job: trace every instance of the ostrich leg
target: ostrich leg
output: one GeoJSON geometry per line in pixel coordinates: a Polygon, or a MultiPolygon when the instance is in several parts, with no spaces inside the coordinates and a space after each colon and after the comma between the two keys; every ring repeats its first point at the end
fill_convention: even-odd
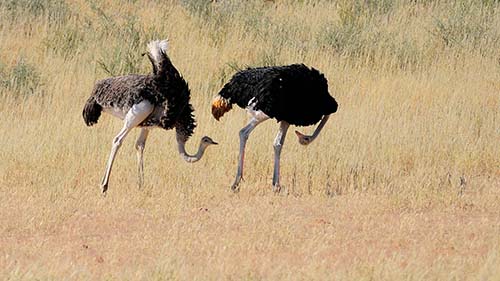
{"type": "Polygon", "coordinates": [[[123,141],[123,140],[132,129],[138,125],[147,118],[149,114],[153,111],[154,107],[149,101],[143,101],[139,103],[134,105],[127,113],[124,120],[124,126],[115,138],[114,138],[111,151],[108,160],[104,177],[101,184],[102,192],[105,193],[108,188],[108,184],[111,171],[115,156],[123,141]]]}
{"type": "Polygon", "coordinates": [[[287,131],[289,127],[289,123],[285,122],[286,121],[281,121],[280,124],[280,128],[276,137],[274,141],[274,161],[273,184],[273,191],[275,192],[279,192],[281,188],[279,181],[280,173],[280,160],[281,152],[285,139],[287,131]]]}
{"type": "Polygon", "coordinates": [[[135,146],[137,151],[138,167],[138,185],[140,189],[143,186],[144,180],[143,155],[146,141],[149,133],[149,129],[145,128],[142,128],[140,134],[138,138],[135,146]]]}
{"type": "Polygon", "coordinates": [[[240,143],[239,156],[237,172],[235,180],[231,188],[234,191],[238,191],[238,185],[242,179],[243,173],[243,166],[245,150],[246,143],[250,134],[257,125],[264,121],[270,117],[262,118],[258,118],[254,116],[244,128],[240,130],[239,135],[240,139],[240,143]]]}

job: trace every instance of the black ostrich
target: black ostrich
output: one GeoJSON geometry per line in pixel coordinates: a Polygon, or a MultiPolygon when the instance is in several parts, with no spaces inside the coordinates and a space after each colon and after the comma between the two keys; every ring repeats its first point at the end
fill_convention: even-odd
{"type": "Polygon", "coordinates": [[[85,105],[83,111],[83,119],[87,125],[91,126],[97,122],[102,110],[124,120],[124,126],[114,139],[103,179],[101,185],[103,194],[107,191],[109,179],[114,159],[118,150],[127,134],[135,127],[141,127],[140,135],[136,143],[138,161],[139,187],[143,185],[143,154],[149,131],[152,127],[159,127],[168,131],[175,127],[179,153],[186,162],[196,162],[202,157],[207,146],[218,143],[206,136],[201,139],[198,151],[195,155],[189,155],[185,149],[185,144],[193,132],[196,125],[193,113],[194,109],[190,103],[190,91],[186,82],[175,68],[166,54],[168,46],[167,40],[162,41],[153,41],[148,44],[148,55],[153,67],[153,73],[148,75],[130,75],[107,78],[96,82],[92,93],[85,105]]]}
{"type": "Polygon", "coordinates": [[[240,141],[239,160],[236,178],[231,188],[236,192],[243,175],[243,166],[245,147],[249,135],[258,124],[270,118],[274,118],[281,124],[274,142],[274,159],[273,190],[276,192],[280,191],[280,156],[285,137],[290,124],[298,126],[310,126],[322,120],[312,135],[305,135],[295,130],[301,145],[308,145],[317,137],[331,114],[337,111],[338,105],[334,98],[329,94],[327,80],[319,71],[301,64],[294,65],[252,68],[240,71],[234,75],[230,81],[225,85],[212,102],[212,113],[215,119],[219,120],[224,114],[232,108],[232,104],[236,104],[240,107],[246,109],[251,117],[249,124],[239,131],[240,141]]]}

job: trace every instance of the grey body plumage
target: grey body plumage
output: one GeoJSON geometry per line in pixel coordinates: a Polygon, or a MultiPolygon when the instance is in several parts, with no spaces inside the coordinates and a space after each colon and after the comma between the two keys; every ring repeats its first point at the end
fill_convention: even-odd
{"type": "Polygon", "coordinates": [[[188,162],[196,162],[201,158],[207,146],[215,143],[210,137],[202,137],[197,155],[188,155],[185,150],[185,144],[192,134],[196,126],[193,114],[194,110],[190,102],[190,91],[188,85],[171,62],[166,53],[168,44],[166,40],[161,41],[153,41],[148,44],[148,57],[152,64],[153,69],[151,74],[144,75],[136,74],[107,78],[96,82],[91,95],[84,106],[82,115],[85,122],[89,127],[96,124],[102,112],[109,113],[124,120],[124,126],[119,134],[115,137],[107,165],[105,175],[101,184],[103,193],[107,191],[112,165],[117,152],[123,140],[133,127],[142,127],[141,132],[136,144],[136,148],[138,152],[139,172],[139,186],[143,184],[143,152],[148,134],[151,127],[157,127],[167,130],[175,128],[179,152],[182,158],[188,162]]]}

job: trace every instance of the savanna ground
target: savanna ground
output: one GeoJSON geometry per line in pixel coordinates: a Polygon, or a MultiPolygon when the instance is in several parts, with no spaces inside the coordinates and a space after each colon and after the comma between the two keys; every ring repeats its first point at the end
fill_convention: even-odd
{"type": "Polygon", "coordinates": [[[496,1],[413,1],[393,0],[371,1],[206,1],[4,0],[0,2],[0,280],[94,280],[460,280],[500,280],[500,4],[496,1]],[[138,191],[134,142],[139,132],[130,133],[118,154],[107,197],[100,196],[99,184],[114,135],[119,131],[122,122],[105,114],[94,128],[86,128],[81,117],[81,109],[96,80],[113,75],[150,72],[150,64],[142,55],[148,40],[168,37],[171,41],[170,57],[189,83],[199,125],[187,148],[194,151],[201,136],[210,135],[221,144],[210,148],[199,163],[185,164],[177,153],[173,131],[153,130],[145,152],[146,186],[138,191]],[[236,108],[217,123],[210,115],[210,100],[237,69],[253,66],[284,64],[302,62],[320,69],[327,76],[331,93],[341,105],[317,140],[307,148],[299,145],[293,132],[287,138],[282,157],[282,181],[287,191],[277,196],[271,192],[273,140],[278,128],[274,121],[265,122],[252,133],[247,148],[245,179],[238,194],[228,191],[236,170],[239,130],[246,122],[245,112],[236,108]]]}

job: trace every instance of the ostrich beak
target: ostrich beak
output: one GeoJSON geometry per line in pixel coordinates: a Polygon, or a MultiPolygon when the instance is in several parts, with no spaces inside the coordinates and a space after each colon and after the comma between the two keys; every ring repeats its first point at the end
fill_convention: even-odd
{"type": "Polygon", "coordinates": [[[214,145],[218,145],[218,143],[214,141],[211,143],[214,145]]]}
{"type": "Polygon", "coordinates": [[[296,134],[299,138],[305,136],[303,134],[298,131],[295,131],[296,134]]]}

